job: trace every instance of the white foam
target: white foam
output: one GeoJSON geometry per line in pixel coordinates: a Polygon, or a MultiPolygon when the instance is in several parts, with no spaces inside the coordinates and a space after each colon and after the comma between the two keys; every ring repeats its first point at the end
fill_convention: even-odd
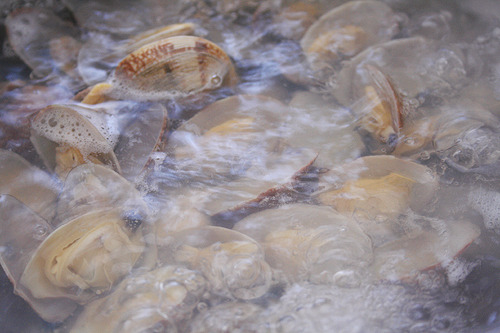
{"type": "Polygon", "coordinates": [[[500,193],[495,191],[487,190],[481,187],[469,191],[468,198],[469,203],[473,209],[474,209],[482,215],[484,224],[487,229],[493,229],[500,230],[500,193]]]}
{"type": "Polygon", "coordinates": [[[112,149],[117,140],[118,136],[115,129],[108,124],[106,117],[100,117],[91,113],[92,110],[86,111],[82,108],[78,108],[79,113],[73,108],[65,106],[51,106],[38,115],[32,123],[32,128],[40,135],[59,144],[66,144],[72,147],[79,149],[85,156],[93,152],[100,153],[109,153],[112,149]]]}

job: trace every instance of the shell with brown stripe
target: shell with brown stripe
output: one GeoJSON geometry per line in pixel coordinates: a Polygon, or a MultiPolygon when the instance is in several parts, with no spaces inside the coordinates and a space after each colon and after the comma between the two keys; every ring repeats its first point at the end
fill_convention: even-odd
{"type": "Polygon", "coordinates": [[[143,99],[160,99],[194,94],[203,91],[216,89],[224,84],[233,85],[237,82],[237,76],[231,60],[221,48],[212,42],[200,37],[190,36],[177,36],[167,38],[146,45],[131,53],[119,63],[112,77],[113,92],[120,97],[125,96],[143,99]]]}

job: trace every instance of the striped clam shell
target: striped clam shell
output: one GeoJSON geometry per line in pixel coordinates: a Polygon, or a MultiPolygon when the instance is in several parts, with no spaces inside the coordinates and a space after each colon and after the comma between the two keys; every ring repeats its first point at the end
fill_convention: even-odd
{"type": "Polygon", "coordinates": [[[225,84],[234,85],[238,79],[231,60],[219,46],[203,38],[192,36],[174,36],[146,45],[131,53],[119,63],[112,77],[113,94],[120,98],[129,97],[144,100],[166,99],[174,97],[191,95],[202,91],[213,90],[225,84]]]}

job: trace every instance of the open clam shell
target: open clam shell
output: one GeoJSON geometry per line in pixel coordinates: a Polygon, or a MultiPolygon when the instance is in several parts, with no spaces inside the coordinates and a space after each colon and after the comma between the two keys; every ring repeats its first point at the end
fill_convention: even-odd
{"type": "Polygon", "coordinates": [[[307,31],[301,40],[301,45],[304,50],[308,50],[318,37],[327,32],[347,26],[352,25],[362,28],[366,36],[366,46],[375,44],[385,40],[389,40],[398,30],[398,21],[390,7],[382,2],[376,1],[352,1],[334,8],[320,17],[307,31]],[[376,16],[377,20],[369,19],[372,15],[376,16]]]}
{"type": "Polygon", "coordinates": [[[52,73],[56,69],[68,72],[73,72],[73,76],[76,76],[76,55],[80,47],[78,40],[78,29],[69,23],[62,20],[52,12],[48,10],[39,8],[24,8],[10,14],[6,19],[6,24],[9,41],[18,56],[32,69],[35,76],[42,77],[52,73]]]}
{"type": "Polygon", "coordinates": [[[8,195],[0,195],[0,211],[1,215],[0,226],[0,263],[3,269],[13,284],[15,292],[30,304],[33,309],[45,320],[51,322],[59,322],[63,320],[73,313],[78,304],[71,300],[62,298],[40,299],[33,296],[29,289],[20,282],[21,277],[29,261],[37,248],[52,231],[53,227],[29,208],[15,198],[8,195]]]}
{"type": "Polygon", "coordinates": [[[314,196],[320,203],[334,207],[338,211],[348,216],[352,216],[358,221],[365,232],[371,236],[376,244],[384,242],[397,237],[397,217],[404,213],[410,208],[416,212],[425,212],[432,201],[439,185],[436,175],[428,168],[413,162],[390,156],[383,155],[363,157],[339,167],[331,170],[320,177],[320,189],[314,196]]]}
{"type": "Polygon", "coordinates": [[[369,83],[365,88],[365,98],[358,102],[353,106],[353,110],[359,119],[358,119],[356,128],[368,149],[372,153],[391,153],[397,145],[404,122],[405,116],[409,113],[408,108],[401,95],[390,77],[383,73],[380,69],[375,66],[367,64],[366,69],[370,77],[369,83]]]}
{"type": "Polygon", "coordinates": [[[376,275],[383,280],[396,281],[414,278],[421,271],[447,265],[476,239],[480,234],[479,228],[475,225],[467,221],[441,221],[441,223],[437,228],[424,231],[416,237],[405,236],[397,240],[382,245],[374,250],[374,259],[373,268],[376,275]]]}
{"type": "Polygon", "coordinates": [[[334,282],[336,273],[346,270],[355,270],[366,266],[372,261],[372,244],[370,239],[362,230],[356,222],[338,213],[329,207],[300,204],[291,204],[275,209],[271,209],[250,215],[237,223],[233,229],[253,238],[262,244],[266,255],[266,259],[272,267],[282,272],[285,281],[294,282],[308,280],[314,282],[334,282]]]}
{"type": "Polygon", "coordinates": [[[116,287],[113,293],[104,298],[95,301],[88,305],[71,328],[71,332],[94,332],[98,331],[113,332],[136,332],[143,331],[149,328],[155,330],[160,327],[165,330],[176,329],[176,324],[182,320],[190,318],[196,306],[207,289],[207,282],[200,273],[180,266],[163,266],[152,271],[126,278],[116,287]]]}
{"type": "Polygon", "coordinates": [[[460,164],[465,163],[471,163],[468,167],[477,166],[488,163],[488,157],[495,159],[495,153],[485,153],[489,149],[495,149],[494,139],[476,146],[465,138],[472,133],[480,136],[490,131],[492,139],[497,137],[493,134],[500,125],[498,118],[480,104],[474,103],[466,99],[460,99],[459,102],[452,102],[432,108],[419,108],[424,116],[407,123],[401,131],[401,138],[393,153],[397,156],[407,156],[419,159],[419,155],[428,156],[432,153],[436,153],[441,159],[445,160],[450,158],[460,164]],[[471,156],[467,159],[466,153],[472,149],[476,156],[471,156]],[[480,159],[478,155],[484,155],[480,159]]]}
{"type": "Polygon", "coordinates": [[[92,162],[108,165],[119,172],[120,168],[113,149],[118,137],[118,131],[112,117],[105,112],[76,105],[51,105],[39,112],[32,120],[32,134],[31,139],[36,149],[49,169],[54,170],[63,177],[74,167],[80,164],[92,162]]]}
{"type": "Polygon", "coordinates": [[[333,165],[339,165],[360,156],[364,148],[363,143],[354,129],[355,127],[352,113],[348,110],[339,106],[333,101],[325,98],[321,95],[310,92],[299,91],[295,93],[289,104],[291,119],[299,118],[303,121],[298,122],[293,120],[287,123],[287,142],[294,146],[315,149],[318,153],[318,157],[314,164],[319,167],[328,168],[333,165]]]}
{"type": "Polygon", "coordinates": [[[153,22],[161,22],[170,21],[178,12],[178,4],[174,2],[159,2],[156,0],[113,0],[104,2],[96,0],[62,0],[65,6],[70,9],[80,27],[88,31],[96,31],[112,35],[127,35],[152,28],[153,22]]]}
{"type": "Polygon", "coordinates": [[[132,97],[141,100],[166,99],[191,95],[204,91],[216,89],[226,84],[232,87],[237,81],[237,76],[231,60],[221,48],[212,42],[200,37],[188,36],[174,36],[148,44],[133,52],[122,60],[118,65],[113,74],[110,81],[113,87],[113,95],[126,98],[132,97]]]}
{"type": "Polygon", "coordinates": [[[169,127],[169,120],[166,108],[159,104],[150,104],[142,105],[140,104],[131,111],[117,115],[121,122],[119,139],[114,149],[115,154],[120,166],[122,176],[128,180],[134,182],[140,181],[144,173],[152,162],[152,155],[156,152],[164,150],[166,143],[166,134],[169,127]]]}
{"type": "Polygon", "coordinates": [[[331,69],[337,67],[341,60],[352,57],[369,46],[389,40],[399,31],[399,20],[388,5],[378,1],[352,1],[334,8],[322,16],[312,24],[301,39],[300,44],[311,69],[322,79],[326,79],[325,70],[331,75],[331,69]]]}
{"type": "Polygon", "coordinates": [[[371,78],[367,71],[367,63],[376,66],[387,75],[391,77],[394,85],[402,93],[412,98],[426,91],[432,91],[434,95],[443,96],[450,95],[457,91],[466,81],[466,72],[464,54],[458,49],[452,46],[442,47],[435,42],[421,37],[413,37],[411,38],[399,39],[372,46],[355,56],[343,66],[336,79],[338,84],[333,91],[333,95],[342,105],[350,106],[364,95],[364,87],[368,85],[371,78]]]}
{"type": "Polygon", "coordinates": [[[249,237],[238,232],[224,228],[208,226],[195,229],[190,229],[171,235],[170,240],[161,253],[160,262],[171,264],[185,264],[194,269],[200,270],[211,285],[214,294],[246,300],[258,298],[266,293],[270,287],[272,274],[269,266],[264,259],[264,254],[259,244],[249,237]]]}
{"type": "MultiPolygon", "coordinates": [[[[245,175],[251,178],[268,181],[278,178],[282,179],[283,174],[291,175],[308,162],[295,164],[291,167],[283,162],[287,159],[292,162],[293,148],[286,145],[286,141],[282,140],[283,135],[281,126],[289,113],[289,109],[277,100],[268,97],[257,95],[239,95],[220,100],[208,106],[172,133],[167,149],[173,156],[178,175],[195,181],[210,182],[217,179],[226,180],[245,175]],[[273,168],[275,172],[267,172],[273,168]]],[[[297,151],[296,157],[301,154],[297,151]]]]}
{"type": "Polygon", "coordinates": [[[52,222],[55,214],[55,205],[60,189],[56,182],[47,174],[41,170],[33,166],[27,161],[18,155],[9,151],[4,150],[0,150],[0,194],[7,194],[14,197],[48,222],[52,222]]]}
{"type": "Polygon", "coordinates": [[[121,176],[109,168],[100,165],[90,164],[83,164],[71,170],[65,180],[64,185],[57,203],[57,224],[64,223],[84,214],[89,211],[103,209],[107,207],[122,207],[138,216],[143,215],[142,219],[146,219],[148,210],[147,206],[138,190],[129,182],[121,176]]]}
{"type": "Polygon", "coordinates": [[[320,191],[318,191],[318,195],[324,194],[330,191],[335,191],[342,187],[347,181],[353,181],[365,179],[378,179],[394,174],[398,175],[412,183],[408,205],[418,212],[426,209],[426,205],[431,201],[438,187],[438,182],[437,177],[429,168],[410,161],[390,156],[367,156],[333,169],[321,176],[320,183],[320,191]]]}
{"type": "Polygon", "coordinates": [[[62,225],[52,232],[39,246],[28,263],[20,279],[20,283],[31,292],[33,296],[40,299],[49,298],[66,298],[84,304],[106,292],[131,270],[143,252],[145,246],[141,229],[142,220],[130,219],[122,209],[107,209],[90,212],[62,225]]]}
{"type": "Polygon", "coordinates": [[[165,203],[160,211],[157,215],[158,217],[155,222],[156,231],[155,234],[158,244],[163,244],[169,240],[171,235],[187,229],[198,228],[203,226],[207,226],[211,224],[210,217],[208,214],[204,213],[202,209],[205,202],[210,199],[211,193],[202,189],[189,189],[183,189],[173,190],[167,193],[165,203]]]}

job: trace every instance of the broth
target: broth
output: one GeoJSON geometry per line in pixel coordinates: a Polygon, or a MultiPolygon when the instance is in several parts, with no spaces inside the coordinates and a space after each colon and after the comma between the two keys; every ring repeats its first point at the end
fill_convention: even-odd
{"type": "Polygon", "coordinates": [[[25,2],[9,2],[1,6],[3,49],[0,60],[0,148],[19,155],[0,155],[0,188],[2,273],[0,283],[0,329],[5,332],[136,331],[171,332],[455,332],[494,331],[500,327],[500,202],[499,187],[500,135],[500,16],[494,0],[468,1],[196,1],[61,1],[31,4],[30,9],[18,10],[25,2]],[[18,216],[41,218],[48,227],[28,248],[6,225],[18,216]],[[19,188],[26,174],[35,193],[41,187],[58,197],[53,204],[45,195],[39,207],[19,188]],[[163,26],[185,22],[193,25],[169,28],[194,37],[163,36],[158,44],[149,44],[163,26]],[[94,138],[75,142],[65,138],[79,131],[94,138]],[[84,220],[88,213],[109,216],[103,223],[84,220]],[[89,249],[63,254],[81,243],[100,244],[89,249]],[[104,233],[97,238],[87,226],[104,233]]]}

